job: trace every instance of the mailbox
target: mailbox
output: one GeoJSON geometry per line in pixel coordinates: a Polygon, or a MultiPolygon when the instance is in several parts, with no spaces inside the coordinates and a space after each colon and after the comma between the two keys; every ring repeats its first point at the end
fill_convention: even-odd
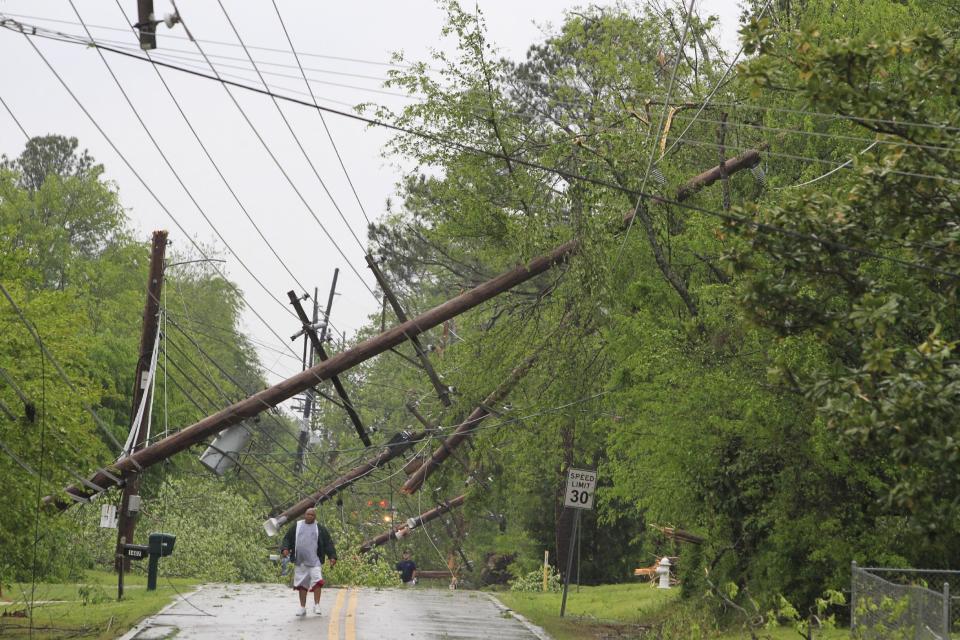
{"type": "Polygon", "coordinates": [[[161,533],[150,533],[148,541],[149,552],[151,556],[165,557],[171,555],[175,546],[176,536],[171,534],[161,533]]]}

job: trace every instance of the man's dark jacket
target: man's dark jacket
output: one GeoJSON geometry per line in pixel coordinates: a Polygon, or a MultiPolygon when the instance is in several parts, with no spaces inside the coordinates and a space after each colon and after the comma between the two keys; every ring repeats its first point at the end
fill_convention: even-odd
{"type": "MultiPolygon", "coordinates": [[[[317,554],[322,565],[326,558],[337,559],[337,554],[331,536],[324,526],[317,523],[318,529],[318,537],[317,554]]],[[[291,560],[295,561],[296,557],[296,536],[297,522],[294,522],[288,529],[284,537],[283,544],[280,551],[289,550],[291,560]]]]}

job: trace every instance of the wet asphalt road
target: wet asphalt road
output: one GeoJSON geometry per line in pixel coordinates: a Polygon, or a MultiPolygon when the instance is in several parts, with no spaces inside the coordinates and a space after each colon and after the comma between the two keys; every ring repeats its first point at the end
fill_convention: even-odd
{"type": "Polygon", "coordinates": [[[416,588],[410,589],[327,588],[323,591],[320,616],[312,613],[312,594],[308,598],[308,614],[304,617],[294,616],[299,607],[296,594],[286,586],[271,585],[206,585],[152,617],[124,636],[121,640],[158,640],[169,638],[185,640],[241,639],[256,640],[303,638],[330,640],[397,640],[415,638],[419,640],[446,639],[549,640],[545,633],[502,610],[494,600],[482,592],[416,588]]]}

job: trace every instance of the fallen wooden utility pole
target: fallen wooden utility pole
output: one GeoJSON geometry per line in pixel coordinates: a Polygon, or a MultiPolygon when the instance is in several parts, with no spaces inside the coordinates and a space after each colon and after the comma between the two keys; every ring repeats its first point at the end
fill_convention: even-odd
{"type": "MultiPolygon", "coordinates": [[[[704,188],[725,177],[729,177],[742,170],[751,168],[759,164],[761,151],[751,148],[740,155],[725,161],[722,166],[716,166],[694,177],[679,187],[676,193],[676,200],[672,202],[659,196],[650,196],[649,201],[658,204],[669,205],[675,202],[682,202],[704,188]]],[[[635,210],[624,214],[622,222],[625,229],[636,215],[635,210]]]]}
{"type": "MultiPolygon", "coordinates": [[[[491,407],[505,396],[527,371],[532,364],[532,360],[528,360],[514,371],[510,379],[483,401],[470,415],[436,450],[431,457],[418,464],[414,460],[405,467],[409,477],[401,489],[401,493],[411,494],[418,490],[426,479],[469,435],[475,427],[493,412],[491,407]]],[[[759,150],[748,150],[739,156],[726,161],[721,165],[700,174],[683,185],[677,192],[677,199],[681,201],[724,176],[756,165],[760,160],[759,150]]],[[[624,225],[629,224],[636,212],[631,212],[624,217],[624,225]]],[[[427,424],[409,404],[407,407],[422,423],[427,424]]]]}
{"type": "MultiPolygon", "coordinates": [[[[164,230],[153,231],[151,257],[142,322],[142,330],[134,381],[133,397],[130,421],[133,432],[130,448],[132,452],[142,448],[146,440],[151,415],[152,391],[151,379],[155,374],[153,356],[159,328],[160,300],[164,277],[164,263],[168,232],[164,230]]],[[[129,571],[131,561],[123,556],[123,540],[133,542],[139,508],[139,487],[142,474],[134,472],[125,481],[118,513],[115,569],[120,572],[129,571]]]]}
{"type": "Polygon", "coordinates": [[[403,538],[415,529],[439,517],[453,509],[462,506],[467,498],[464,494],[444,502],[438,506],[408,520],[403,524],[392,528],[388,531],[362,543],[360,547],[360,553],[366,553],[375,547],[385,544],[391,540],[403,538]]]}
{"type": "MultiPolygon", "coordinates": [[[[359,415],[353,405],[345,388],[337,375],[333,375],[329,377],[337,393],[343,403],[344,408],[351,420],[363,444],[369,447],[372,443],[363,425],[359,415]]],[[[329,361],[329,356],[326,352],[312,324],[294,291],[289,291],[288,296],[303,326],[303,330],[308,336],[314,350],[321,361],[329,361]]]]}
{"type": "MultiPolygon", "coordinates": [[[[435,389],[441,402],[445,407],[449,407],[452,403],[449,397],[449,389],[441,382],[428,357],[427,353],[416,334],[411,334],[409,338],[419,359],[422,366],[435,389]]],[[[398,319],[402,322],[406,322],[408,318],[395,294],[390,287],[388,282],[371,255],[367,254],[365,258],[368,265],[383,291],[386,298],[390,303],[398,319]]]]}
{"type": "MultiPolygon", "coordinates": [[[[567,259],[580,248],[578,240],[571,240],[545,254],[500,275],[410,320],[341,352],[320,363],[273,386],[263,390],[118,461],[113,466],[114,473],[122,477],[132,471],[150,467],[245,419],[250,418],[337,374],[341,373],[404,342],[412,335],[426,331],[483,303],[510,289],[539,275],[567,259]]],[[[74,501],[58,495],[45,497],[44,502],[66,510],[74,501]]],[[[84,486],[71,485],[64,490],[76,497],[87,498],[94,493],[84,486]]],[[[107,488],[117,483],[104,473],[99,472],[91,479],[96,485],[107,488]]]]}
{"type": "Polygon", "coordinates": [[[700,545],[706,543],[706,538],[681,529],[665,526],[661,526],[654,524],[650,524],[649,526],[671,539],[692,544],[700,545]]]}
{"type": "Polygon", "coordinates": [[[462,442],[468,438],[473,430],[477,428],[482,421],[491,414],[490,408],[504,398],[517,384],[530,369],[537,358],[537,353],[528,358],[511,372],[510,377],[499,386],[476,407],[471,413],[440,445],[410,476],[400,489],[400,493],[411,494],[418,490],[435,469],[447,459],[462,442]]]}
{"type": "Polygon", "coordinates": [[[319,505],[333,497],[338,492],[399,456],[417,443],[430,436],[425,432],[412,435],[408,432],[401,432],[385,445],[382,452],[370,460],[354,468],[313,494],[303,499],[276,516],[268,519],[263,525],[265,530],[269,536],[275,535],[284,524],[300,516],[308,509],[319,505]]]}
{"type": "Polygon", "coordinates": [[[702,189],[727,176],[727,177],[741,170],[755,167],[760,161],[760,150],[750,149],[740,155],[726,161],[702,173],[688,181],[676,191],[676,200],[683,201],[702,189]]]}
{"type": "MultiPolygon", "coordinates": [[[[101,470],[92,476],[91,483],[102,488],[108,488],[122,483],[125,476],[134,470],[141,470],[158,463],[245,419],[252,417],[314,386],[318,382],[345,371],[408,340],[410,335],[416,335],[433,328],[562,263],[579,250],[579,240],[571,240],[523,265],[503,273],[416,317],[368,339],[292,377],[236,403],[118,461],[108,470],[101,470]]],[[[81,484],[65,487],[66,495],[46,496],[43,501],[62,510],[68,508],[76,501],[85,501],[96,492],[81,484]]],[[[636,213],[631,211],[623,221],[628,222],[636,213]]],[[[727,166],[727,175],[734,173],[734,167],[727,166]]]]}

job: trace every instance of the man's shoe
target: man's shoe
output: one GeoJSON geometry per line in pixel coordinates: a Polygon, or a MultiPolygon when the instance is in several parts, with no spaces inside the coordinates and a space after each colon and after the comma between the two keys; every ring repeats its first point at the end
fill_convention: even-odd
{"type": "Polygon", "coordinates": [[[298,617],[305,616],[306,614],[306,609],[305,607],[301,607],[295,615],[298,617]]]}
{"type": "Polygon", "coordinates": [[[317,615],[321,615],[321,610],[319,605],[314,605],[313,609],[313,613],[317,615]]]}

